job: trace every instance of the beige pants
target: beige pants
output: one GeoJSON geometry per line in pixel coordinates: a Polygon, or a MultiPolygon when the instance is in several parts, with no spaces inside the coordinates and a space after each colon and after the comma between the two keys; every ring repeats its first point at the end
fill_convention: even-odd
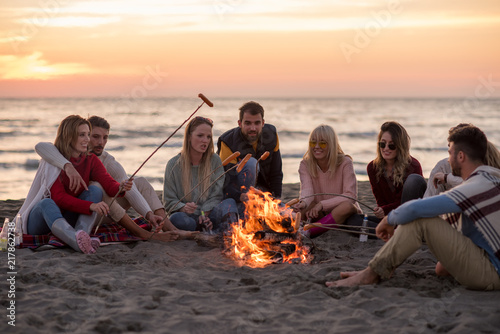
{"type": "Polygon", "coordinates": [[[419,219],[407,224],[398,226],[393,236],[376,254],[369,264],[370,268],[383,278],[389,278],[394,269],[420,248],[424,240],[430,250],[452,276],[461,284],[470,289],[485,290],[495,290],[500,289],[500,277],[485,251],[474,244],[472,240],[457,231],[441,218],[429,218],[427,219],[419,219]]]}
{"type": "MultiPolygon", "coordinates": [[[[149,182],[143,177],[134,177],[134,183],[137,188],[139,192],[144,198],[149,205],[153,212],[158,209],[163,208],[163,206],[157,194],[149,182]]],[[[126,213],[126,211],[132,207],[132,204],[124,197],[117,197],[116,199],[110,207],[110,211],[109,218],[115,222],[120,221],[126,213]]],[[[108,196],[99,183],[95,182],[90,183],[99,187],[103,190],[103,201],[109,205],[112,201],[112,197],[108,196]]]]}

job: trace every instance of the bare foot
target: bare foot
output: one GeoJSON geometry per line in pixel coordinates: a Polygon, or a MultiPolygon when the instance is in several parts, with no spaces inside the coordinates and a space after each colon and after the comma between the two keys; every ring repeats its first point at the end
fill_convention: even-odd
{"type": "Polygon", "coordinates": [[[378,283],[380,276],[368,267],[360,272],[355,272],[355,274],[347,277],[347,278],[331,282],[327,282],[325,283],[327,287],[336,287],[343,286],[350,287],[362,285],[368,285],[378,283]]]}
{"type": "Polygon", "coordinates": [[[451,275],[445,268],[441,263],[442,262],[437,262],[435,269],[437,276],[449,276],[451,275]]]}
{"type": "Polygon", "coordinates": [[[155,233],[154,233],[151,239],[152,240],[154,240],[166,242],[177,240],[179,238],[179,234],[175,231],[167,231],[169,232],[155,233]]]}
{"type": "Polygon", "coordinates": [[[340,273],[340,277],[343,279],[351,277],[357,275],[361,272],[363,271],[351,271],[349,272],[342,272],[340,273]]]}
{"type": "Polygon", "coordinates": [[[179,240],[186,239],[195,239],[195,237],[201,232],[197,231],[190,231],[178,230],[173,231],[179,235],[178,241],[179,240]]]}

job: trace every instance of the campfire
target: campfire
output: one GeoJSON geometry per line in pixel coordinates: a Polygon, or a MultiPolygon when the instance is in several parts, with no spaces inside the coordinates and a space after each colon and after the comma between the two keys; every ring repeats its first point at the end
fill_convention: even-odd
{"type": "Polygon", "coordinates": [[[308,263],[311,259],[307,249],[302,244],[301,235],[298,231],[300,224],[300,215],[294,217],[292,209],[282,205],[280,200],[272,198],[270,193],[264,193],[252,187],[247,194],[249,198],[245,205],[245,217],[240,217],[238,224],[233,225],[231,235],[225,238],[226,254],[243,264],[252,267],[262,267],[274,263],[308,263]]]}

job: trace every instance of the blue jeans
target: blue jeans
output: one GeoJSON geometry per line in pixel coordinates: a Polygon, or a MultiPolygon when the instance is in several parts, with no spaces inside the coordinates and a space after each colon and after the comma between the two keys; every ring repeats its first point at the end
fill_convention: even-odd
{"type": "MultiPolygon", "coordinates": [[[[50,233],[52,225],[57,219],[64,218],[73,226],[74,226],[80,214],[75,212],[67,211],[63,214],[55,202],[50,198],[45,198],[40,201],[33,207],[28,216],[27,229],[26,233],[34,235],[42,235],[50,233]]],[[[103,195],[101,189],[96,186],[90,185],[87,190],[83,191],[78,198],[95,203],[102,201],[102,197],[103,195]]]]}
{"type": "MultiPolygon", "coordinates": [[[[224,200],[212,209],[208,217],[212,223],[214,232],[222,232],[228,229],[229,225],[237,221],[238,219],[238,211],[236,203],[233,199],[229,198],[224,200]]],[[[176,212],[170,216],[170,220],[175,227],[181,230],[196,231],[198,226],[198,222],[200,215],[193,214],[189,214],[182,212],[176,212]]]]}

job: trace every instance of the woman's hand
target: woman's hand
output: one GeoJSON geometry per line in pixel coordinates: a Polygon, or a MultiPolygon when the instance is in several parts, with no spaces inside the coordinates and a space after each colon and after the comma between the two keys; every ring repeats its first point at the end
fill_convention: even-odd
{"type": "Polygon", "coordinates": [[[125,181],[121,182],[121,185],[120,185],[123,191],[130,191],[132,189],[133,183],[133,179],[123,180],[125,181]]]}
{"type": "Polygon", "coordinates": [[[90,211],[91,211],[95,212],[103,216],[107,216],[109,213],[109,207],[103,200],[102,202],[94,203],[93,202],[90,206],[90,211]]]}
{"type": "Polygon", "coordinates": [[[81,176],[75,168],[71,163],[68,163],[64,165],[64,170],[69,179],[69,190],[73,192],[73,193],[77,193],[82,185],[85,190],[89,190],[85,182],[81,176]]]}
{"type": "Polygon", "coordinates": [[[377,218],[382,219],[384,218],[385,214],[382,208],[380,207],[376,207],[374,211],[374,214],[377,218]]]}
{"type": "Polygon", "coordinates": [[[189,202],[187,203],[178,211],[183,212],[189,214],[193,214],[197,208],[197,207],[196,203],[192,202],[189,202]]]}
{"type": "Polygon", "coordinates": [[[306,208],[306,203],[303,201],[299,201],[299,202],[292,206],[293,211],[295,212],[299,212],[306,208]]]}
{"type": "Polygon", "coordinates": [[[318,203],[306,213],[306,217],[309,218],[314,219],[318,217],[320,212],[323,210],[323,206],[322,203],[318,203]]]}

